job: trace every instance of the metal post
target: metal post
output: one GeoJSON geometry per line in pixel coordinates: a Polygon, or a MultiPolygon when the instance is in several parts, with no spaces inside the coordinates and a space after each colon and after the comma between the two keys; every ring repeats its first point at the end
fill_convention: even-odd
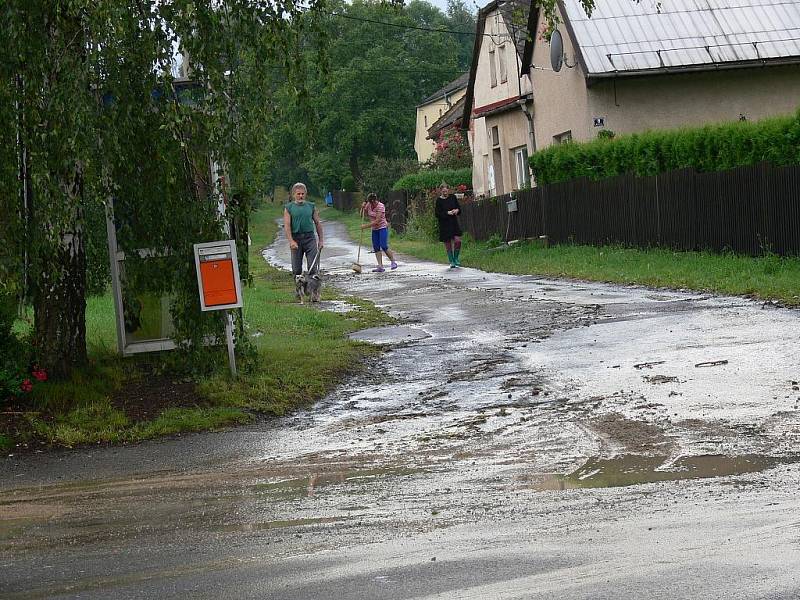
{"type": "Polygon", "coordinates": [[[232,376],[235,378],[237,375],[235,355],[234,351],[233,328],[233,319],[231,313],[226,311],[226,338],[227,342],[229,363],[232,376]]]}

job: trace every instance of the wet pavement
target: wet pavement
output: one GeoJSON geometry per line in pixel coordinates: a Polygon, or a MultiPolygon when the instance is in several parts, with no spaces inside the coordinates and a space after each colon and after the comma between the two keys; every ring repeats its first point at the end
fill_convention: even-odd
{"type": "MultiPolygon", "coordinates": [[[[359,332],[355,337],[387,347],[368,369],[307,411],[229,431],[192,435],[127,447],[8,457],[0,465],[0,598],[272,598],[277,599],[580,598],[800,598],[800,423],[797,338],[800,313],[739,298],[483,273],[403,258],[397,272],[370,273],[372,255],[361,254],[364,274],[349,269],[357,254],[340,225],[326,223],[327,245],[321,261],[327,285],[372,301],[401,320],[398,325],[359,332]]],[[[286,267],[287,247],[283,240],[264,254],[271,263],[286,267]]],[[[323,303],[325,309],[347,311],[345,303],[323,303]]]]}

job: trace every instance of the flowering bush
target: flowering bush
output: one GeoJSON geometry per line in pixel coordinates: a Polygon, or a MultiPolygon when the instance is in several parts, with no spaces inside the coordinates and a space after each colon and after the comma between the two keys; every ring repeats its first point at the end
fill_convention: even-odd
{"type": "Polygon", "coordinates": [[[23,371],[7,366],[0,370],[0,401],[7,400],[20,397],[31,392],[35,384],[46,382],[48,378],[46,370],[34,367],[29,376],[23,371]]]}
{"type": "Polygon", "coordinates": [[[437,138],[434,152],[430,160],[432,166],[436,169],[458,169],[472,166],[472,157],[467,140],[458,129],[450,128],[439,132],[437,138]]]}

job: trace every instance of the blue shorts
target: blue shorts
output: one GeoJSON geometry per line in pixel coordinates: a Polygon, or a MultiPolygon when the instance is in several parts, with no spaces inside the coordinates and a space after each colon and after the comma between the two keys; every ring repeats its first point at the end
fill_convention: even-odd
{"type": "Polygon", "coordinates": [[[388,250],[388,238],[389,236],[388,227],[385,227],[378,230],[372,230],[372,239],[373,249],[375,252],[383,250],[384,251],[388,250]]]}

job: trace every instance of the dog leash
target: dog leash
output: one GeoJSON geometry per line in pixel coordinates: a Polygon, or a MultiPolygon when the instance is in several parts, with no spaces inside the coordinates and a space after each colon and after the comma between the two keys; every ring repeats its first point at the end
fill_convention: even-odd
{"type": "Polygon", "coordinates": [[[310,268],[309,269],[309,274],[311,274],[316,265],[317,269],[320,266],[318,265],[321,254],[321,249],[318,249],[317,254],[310,268]]]}

